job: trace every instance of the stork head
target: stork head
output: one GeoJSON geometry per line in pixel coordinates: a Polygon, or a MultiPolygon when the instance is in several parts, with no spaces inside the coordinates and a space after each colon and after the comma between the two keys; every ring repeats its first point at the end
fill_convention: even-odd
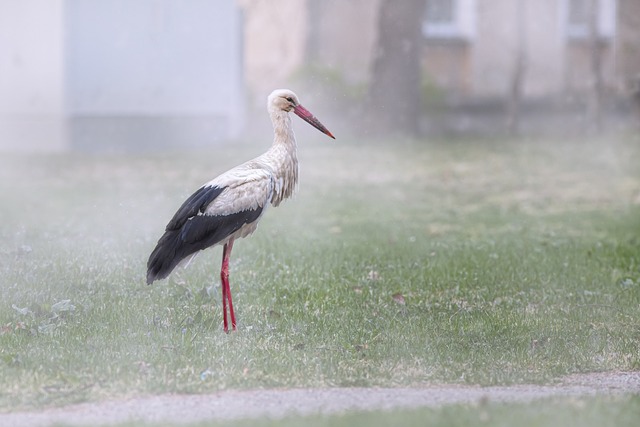
{"type": "Polygon", "coordinates": [[[322,132],[334,139],[336,139],[329,130],[309,111],[301,105],[297,96],[293,91],[286,89],[276,89],[269,95],[267,104],[269,112],[281,111],[290,112],[292,111],[301,118],[322,132]]]}

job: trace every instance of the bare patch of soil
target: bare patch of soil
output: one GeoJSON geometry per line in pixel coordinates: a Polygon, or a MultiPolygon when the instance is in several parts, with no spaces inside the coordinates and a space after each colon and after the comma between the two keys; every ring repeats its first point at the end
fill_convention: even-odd
{"type": "Polygon", "coordinates": [[[481,402],[523,402],[552,397],[571,397],[624,394],[640,394],[640,372],[607,372],[567,376],[553,385],[526,385],[485,387],[462,385],[430,385],[412,388],[336,388],[314,389],[283,389],[228,391],[207,395],[163,395],[81,404],[32,412],[17,412],[0,414],[0,425],[19,427],[44,427],[62,423],[70,425],[109,425],[133,421],[144,422],[167,422],[181,424],[212,420],[251,419],[266,417],[280,418],[296,414],[300,415],[341,413],[351,411],[388,410],[399,408],[436,407],[453,404],[471,404],[481,402]]]}

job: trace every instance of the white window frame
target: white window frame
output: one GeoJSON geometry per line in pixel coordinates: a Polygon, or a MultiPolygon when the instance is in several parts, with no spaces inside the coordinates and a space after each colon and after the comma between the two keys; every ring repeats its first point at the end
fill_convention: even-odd
{"type": "Polygon", "coordinates": [[[425,15],[422,25],[422,30],[424,37],[432,39],[471,39],[476,35],[477,0],[451,0],[453,3],[453,21],[444,23],[432,23],[428,22],[425,15]]]}
{"type": "MultiPolygon", "coordinates": [[[[617,0],[598,0],[598,16],[597,29],[598,37],[605,38],[612,38],[615,36],[617,24],[617,0]]],[[[567,38],[578,40],[589,38],[589,33],[588,22],[583,24],[573,24],[569,22],[569,16],[570,0],[562,0],[562,21],[567,38]]]]}

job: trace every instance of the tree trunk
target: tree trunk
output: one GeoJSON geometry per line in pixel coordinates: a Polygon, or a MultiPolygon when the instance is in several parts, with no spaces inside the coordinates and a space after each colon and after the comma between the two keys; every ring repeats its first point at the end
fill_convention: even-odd
{"type": "Polygon", "coordinates": [[[589,20],[588,24],[590,52],[591,76],[591,87],[588,105],[588,122],[593,126],[593,130],[598,134],[602,129],[603,124],[602,120],[603,87],[602,64],[602,47],[598,32],[598,0],[589,0],[589,20]]]}
{"type": "Polygon", "coordinates": [[[308,13],[307,26],[308,24],[308,32],[305,53],[305,63],[308,65],[313,65],[317,63],[319,59],[319,49],[321,34],[320,23],[319,21],[321,14],[323,3],[316,0],[307,0],[307,4],[306,6],[308,13]]]}
{"type": "Polygon", "coordinates": [[[371,126],[378,132],[402,134],[413,136],[419,134],[419,121],[421,113],[421,67],[420,60],[422,41],[421,25],[424,17],[425,0],[381,0],[378,25],[378,39],[372,67],[372,75],[368,95],[367,107],[371,126]]]}
{"type": "Polygon", "coordinates": [[[516,0],[516,13],[515,30],[516,44],[514,54],[514,66],[511,78],[507,111],[507,129],[510,135],[515,135],[519,133],[520,115],[520,111],[523,87],[526,70],[526,13],[525,4],[526,0],[516,0]]]}
{"type": "Polygon", "coordinates": [[[618,28],[616,52],[616,67],[621,76],[621,81],[623,93],[631,98],[632,106],[634,109],[635,123],[636,127],[640,128],[640,2],[637,0],[618,0],[618,28]]]}

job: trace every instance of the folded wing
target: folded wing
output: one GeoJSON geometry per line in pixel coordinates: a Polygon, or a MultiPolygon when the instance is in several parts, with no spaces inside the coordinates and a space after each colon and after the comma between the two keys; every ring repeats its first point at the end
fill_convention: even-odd
{"type": "Polygon", "coordinates": [[[164,235],[160,238],[147,263],[147,283],[166,278],[181,261],[199,251],[215,245],[224,243],[231,238],[244,237],[253,232],[271,197],[274,185],[272,175],[263,170],[232,170],[201,187],[184,202],[167,225],[164,235]]]}

